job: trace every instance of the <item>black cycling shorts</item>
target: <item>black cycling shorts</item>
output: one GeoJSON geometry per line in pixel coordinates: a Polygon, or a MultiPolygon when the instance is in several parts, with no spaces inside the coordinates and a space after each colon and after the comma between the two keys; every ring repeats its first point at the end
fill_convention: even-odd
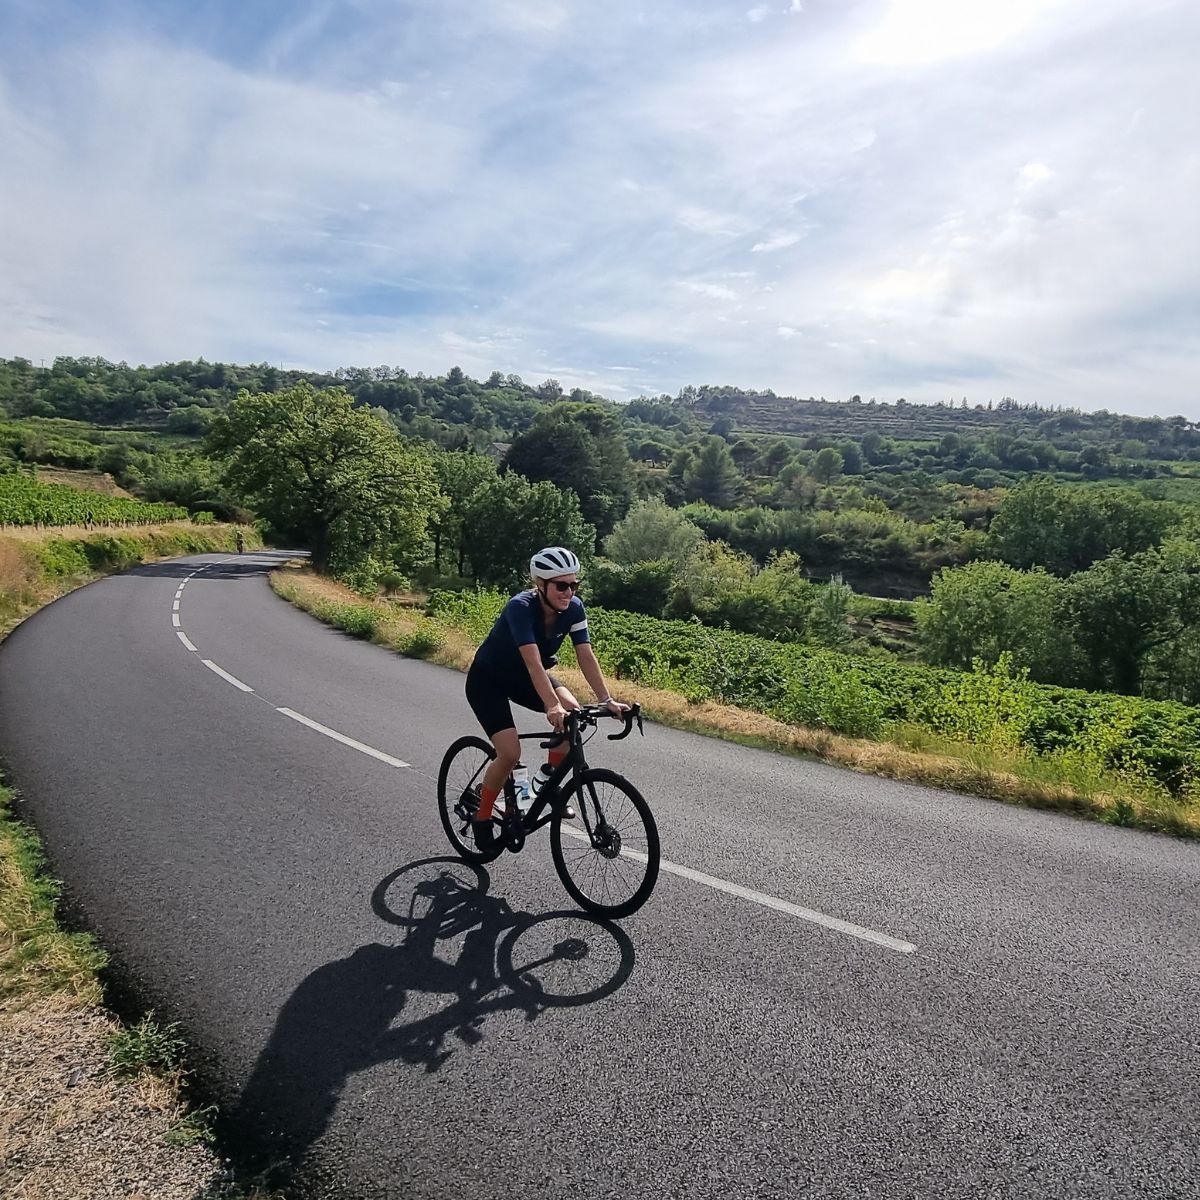
{"type": "MultiPolygon", "coordinates": [[[[537,692],[527,672],[500,674],[473,665],[467,674],[466,691],[468,702],[487,735],[491,738],[498,732],[516,726],[511,705],[511,701],[539,713],[545,713],[544,702],[537,692]]],[[[548,677],[556,690],[564,684],[552,674],[548,677]]]]}

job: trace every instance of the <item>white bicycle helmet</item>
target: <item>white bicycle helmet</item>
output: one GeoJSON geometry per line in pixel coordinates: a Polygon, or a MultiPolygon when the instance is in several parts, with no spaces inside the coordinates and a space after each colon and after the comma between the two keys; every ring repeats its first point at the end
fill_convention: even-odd
{"type": "Polygon", "coordinates": [[[534,579],[550,579],[567,574],[578,573],[580,569],[579,559],[571,550],[561,547],[547,547],[537,552],[530,561],[530,573],[534,579]]]}

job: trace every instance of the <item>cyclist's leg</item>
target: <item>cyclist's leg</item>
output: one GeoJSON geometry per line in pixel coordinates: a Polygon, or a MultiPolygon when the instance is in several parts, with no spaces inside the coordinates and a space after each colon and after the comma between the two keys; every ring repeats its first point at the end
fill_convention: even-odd
{"type": "MultiPolygon", "coordinates": [[[[511,725],[488,735],[497,754],[485,772],[482,783],[485,791],[492,793],[493,800],[503,789],[505,781],[520,758],[520,744],[516,727],[511,725]]],[[[491,815],[489,805],[488,818],[491,815]]]]}
{"type": "MultiPolygon", "coordinates": [[[[580,703],[571,691],[557,677],[550,675],[551,681],[564,708],[568,711],[580,708],[580,703]]],[[[547,751],[547,758],[546,767],[549,772],[555,770],[569,754],[569,745],[564,741],[556,744],[547,751]]],[[[572,819],[577,815],[574,808],[569,802],[563,812],[563,816],[568,819],[572,819]]]]}
{"type": "MultiPolygon", "coordinates": [[[[527,677],[515,682],[508,692],[509,699],[526,708],[544,715],[545,709],[544,703],[534,687],[532,681],[527,677]]],[[[552,685],[564,708],[568,710],[579,708],[579,703],[569,689],[552,672],[549,676],[552,685]]],[[[569,751],[569,747],[565,741],[557,744],[547,752],[547,770],[553,770],[565,759],[569,751]]],[[[569,818],[575,815],[572,808],[564,814],[569,818]]]]}
{"type": "Polygon", "coordinates": [[[502,681],[473,668],[468,673],[466,688],[468,702],[492,744],[496,755],[485,771],[481,786],[480,804],[474,823],[477,844],[488,841],[492,833],[491,822],[495,800],[503,789],[506,778],[519,759],[520,745],[511,708],[502,681]]]}

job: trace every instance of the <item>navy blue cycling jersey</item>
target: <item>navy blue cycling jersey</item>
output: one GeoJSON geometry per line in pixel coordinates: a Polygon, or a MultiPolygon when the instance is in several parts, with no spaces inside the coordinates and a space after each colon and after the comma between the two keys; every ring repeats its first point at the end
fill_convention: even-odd
{"type": "Polygon", "coordinates": [[[576,645],[590,642],[584,605],[576,595],[562,614],[558,615],[551,629],[547,630],[543,616],[544,608],[537,592],[532,590],[511,597],[476,654],[474,666],[505,675],[518,671],[525,675],[527,670],[519,648],[524,645],[537,644],[543,665],[556,653],[568,632],[576,645]]]}

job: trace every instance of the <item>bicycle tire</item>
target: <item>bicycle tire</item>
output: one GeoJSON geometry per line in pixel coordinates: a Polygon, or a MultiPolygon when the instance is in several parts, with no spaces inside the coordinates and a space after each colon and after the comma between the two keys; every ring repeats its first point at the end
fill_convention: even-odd
{"type": "Polygon", "coordinates": [[[480,737],[468,735],[457,739],[446,751],[439,771],[437,789],[439,816],[447,837],[456,853],[469,863],[487,863],[499,856],[500,848],[484,852],[476,848],[472,835],[460,833],[461,819],[454,810],[464,790],[469,786],[477,786],[487,765],[496,756],[492,745],[480,737]]]}
{"type": "Polygon", "coordinates": [[[551,851],[556,870],[569,896],[586,911],[612,920],[630,915],[642,907],[653,891],[659,873],[660,843],[655,820],[647,802],[627,778],[607,768],[589,768],[573,779],[563,792],[551,823],[551,851]],[[628,894],[609,897],[606,885],[610,879],[620,886],[635,879],[637,864],[644,865],[644,874],[628,894]],[[579,818],[565,827],[561,812],[567,801],[573,801],[579,818]],[[573,842],[582,838],[588,849],[569,854],[564,845],[564,834],[573,842]],[[627,815],[630,808],[640,822],[641,836],[628,837],[636,832],[627,815]],[[605,848],[597,847],[593,835],[599,832],[605,848]],[[599,815],[608,833],[595,824],[599,815]],[[601,864],[622,864],[610,868],[601,864]],[[595,891],[605,892],[603,900],[595,891]],[[614,831],[619,840],[612,841],[614,831]]]}

